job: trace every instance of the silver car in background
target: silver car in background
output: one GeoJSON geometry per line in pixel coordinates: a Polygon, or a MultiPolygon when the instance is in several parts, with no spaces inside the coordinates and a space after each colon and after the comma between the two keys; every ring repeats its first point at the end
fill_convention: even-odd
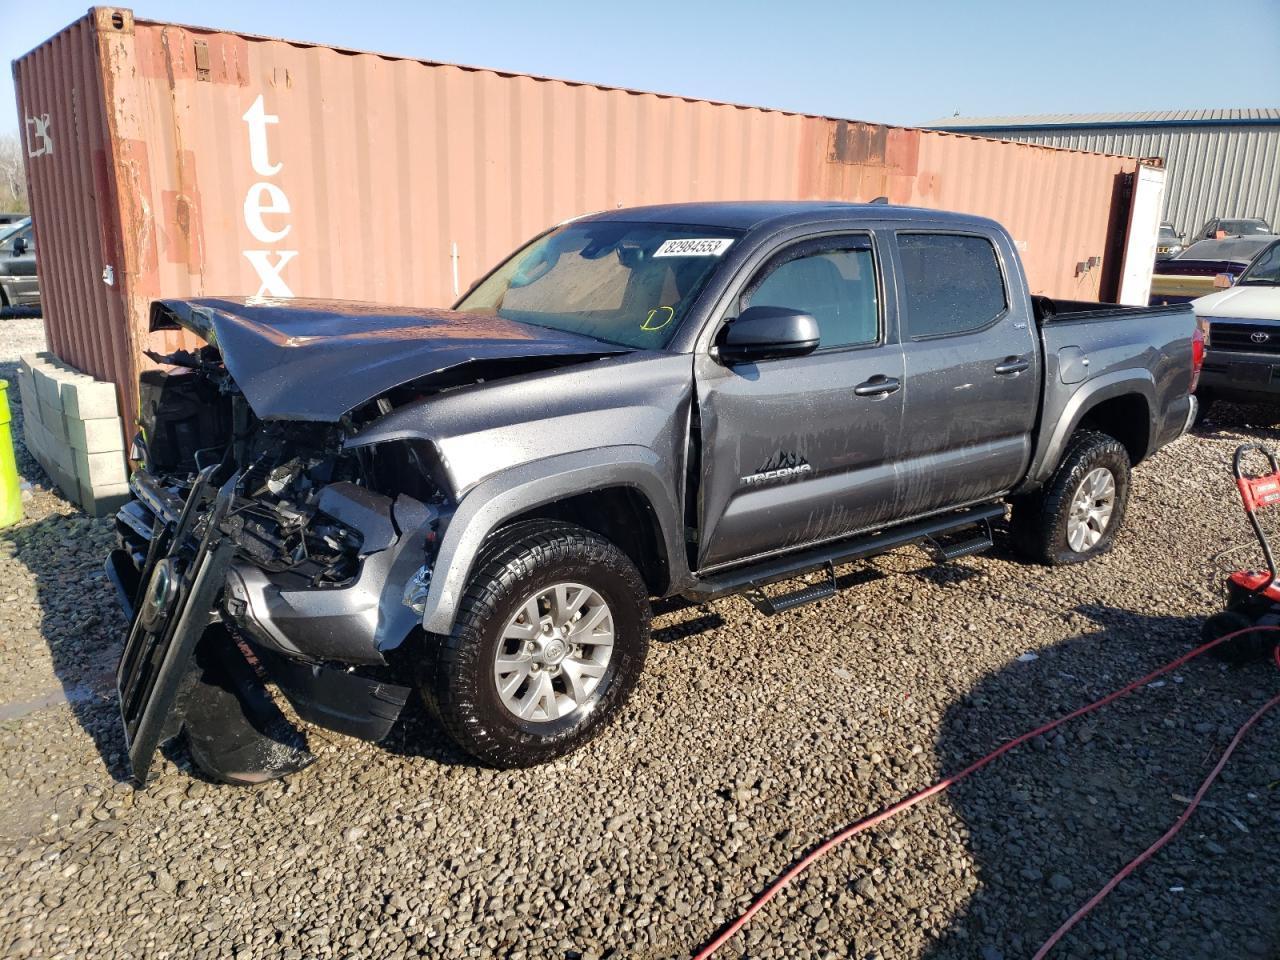
{"type": "Polygon", "coordinates": [[[40,295],[35,256],[35,236],[31,218],[27,217],[12,224],[0,226],[0,307],[25,307],[40,306],[40,295]]]}

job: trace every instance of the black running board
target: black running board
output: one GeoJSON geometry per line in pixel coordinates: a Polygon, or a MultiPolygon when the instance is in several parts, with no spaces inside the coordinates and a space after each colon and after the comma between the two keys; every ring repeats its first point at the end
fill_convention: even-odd
{"type": "Polygon", "coordinates": [[[926,541],[927,551],[936,563],[944,563],[986,551],[993,546],[993,538],[989,520],[983,520],[979,525],[979,531],[972,536],[959,539],[943,540],[931,537],[926,541]]]}
{"type": "Polygon", "coordinates": [[[949,559],[974,553],[991,545],[989,524],[1005,515],[1005,504],[997,503],[950,512],[853,538],[820,545],[754,564],[703,577],[685,594],[701,601],[744,592],[758,593],[761,587],[827,567],[833,572],[829,581],[769,601],[775,612],[831,596],[835,592],[833,569],[835,565],[873,556],[905,546],[922,542],[933,542],[949,533],[980,524],[986,527],[986,534],[954,545],[953,549],[964,546],[965,551],[953,554],[949,559]],[[806,597],[781,606],[785,602],[802,594],[806,597]]]}
{"type": "Polygon", "coordinates": [[[818,583],[809,585],[792,592],[771,597],[758,587],[749,588],[744,595],[759,612],[767,616],[772,616],[809,603],[833,597],[838,591],[838,585],[833,563],[828,562],[826,566],[827,578],[818,583]]]}

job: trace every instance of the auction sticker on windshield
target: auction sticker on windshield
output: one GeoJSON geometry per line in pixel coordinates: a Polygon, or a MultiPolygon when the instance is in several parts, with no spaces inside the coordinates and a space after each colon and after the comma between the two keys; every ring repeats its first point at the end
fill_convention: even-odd
{"type": "Polygon", "coordinates": [[[656,257],[681,256],[721,256],[733,242],[733,238],[683,238],[681,239],[670,239],[664,242],[652,256],[656,257]]]}

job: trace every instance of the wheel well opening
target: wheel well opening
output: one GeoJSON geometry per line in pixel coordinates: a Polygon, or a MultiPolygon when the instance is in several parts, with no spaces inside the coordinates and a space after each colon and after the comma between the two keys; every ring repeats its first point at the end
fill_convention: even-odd
{"type": "Polygon", "coordinates": [[[1150,439],[1150,411],[1146,399],[1139,394],[1129,394],[1104,401],[1089,411],[1079,424],[1080,428],[1095,430],[1112,436],[1125,447],[1131,463],[1135,465],[1147,456],[1150,439]]]}
{"type": "Polygon", "coordinates": [[[538,507],[512,518],[510,522],[532,519],[554,519],[576,524],[600,535],[622,550],[635,563],[652,595],[662,596],[670,584],[670,574],[660,526],[652,506],[643,494],[631,487],[615,487],[591,491],[538,507]]]}

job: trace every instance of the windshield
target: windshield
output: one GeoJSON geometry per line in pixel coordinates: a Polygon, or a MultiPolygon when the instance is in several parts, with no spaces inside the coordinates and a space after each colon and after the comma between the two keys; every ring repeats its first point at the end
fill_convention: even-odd
{"type": "Polygon", "coordinates": [[[1243,238],[1225,240],[1204,240],[1196,242],[1182,252],[1176,259],[1186,260],[1236,261],[1247,264],[1273,237],[1243,238]]]}
{"type": "Polygon", "coordinates": [[[1231,219],[1218,221],[1216,231],[1224,232],[1229,236],[1250,236],[1269,233],[1270,229],[1264,220],[1257,219],[1231,219]]]}
{"type": "Polygon", "coordinates": [[[710,275],[741,232],[707,226],[630,223],[610,220],[569,223],[550,232],[516,253],[459,302],[455,310],[492,314],[503,318],[592,337],[615,344],[648,349],[663,349],[670,341],[710,275]]]}
{"type": "Polygon", "coordinates": [[[1237,281],[1237,285],[1280,285],[1280,242],[1275,242],[1258,255],[1237,281]]]}
{"type": "Polygon", "coordinates": [[[1173,226],[1162,225],[1159,230],[1159,242],[1176,242],[1178,238],[1173,226]]]}

